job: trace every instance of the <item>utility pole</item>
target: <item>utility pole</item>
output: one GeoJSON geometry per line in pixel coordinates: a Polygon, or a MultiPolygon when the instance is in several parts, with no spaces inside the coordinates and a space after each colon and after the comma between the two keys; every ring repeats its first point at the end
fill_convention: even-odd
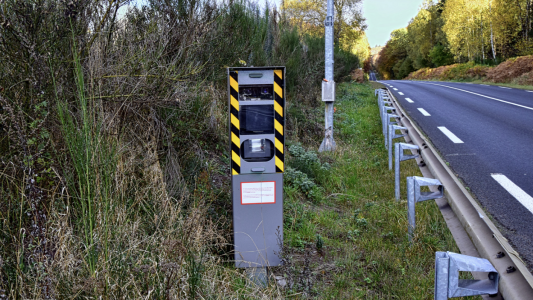
{"type": "Polygon", "coordinates": [[[333,69],[334,65],[334,45],[333,41],[334,21],[334,7],[333,0],[327,0],[327,14],[325,22],[325,78],[322,84],[322,101],[325,102],[325,137],[319,148],[319,152],[328,151],[335,151],[336,147],[336,144],[333,137],[333,119],[335,95],[335,86],[333,69]]]}

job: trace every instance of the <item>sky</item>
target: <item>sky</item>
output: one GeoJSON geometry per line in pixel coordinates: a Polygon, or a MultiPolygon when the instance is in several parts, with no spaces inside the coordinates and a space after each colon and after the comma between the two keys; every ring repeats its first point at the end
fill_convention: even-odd
{"type": "Polygon", "coordinates": [[[363,0],[363,15],[366,19],[367,28],[366,32],[369,43],[371,47],[378,46],[384,46],[390,37],[390,34],[393,30],[406,27],[411,19],[415,17],[423,0],[363,0]]]}

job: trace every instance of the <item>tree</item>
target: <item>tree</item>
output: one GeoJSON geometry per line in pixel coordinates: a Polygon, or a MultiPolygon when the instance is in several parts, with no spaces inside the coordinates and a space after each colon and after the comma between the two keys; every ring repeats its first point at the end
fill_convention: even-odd
{"type": "MultiPolygon", "coordinates": [[[[321,0],[286,0],[282,6],[283,13],[290,23],[299,27],[301,31],[310,34],[320,36],[324,36],[324,22],[327,11],[327,1],[321,0]]],[[[349,48],[352,43],[360,38],[366,27],[360,6],[363,0],[334,0],[335,14],[334,32],[335,36],[334,39],[336,43],[340,43],[342,48],[349,48]]]]}

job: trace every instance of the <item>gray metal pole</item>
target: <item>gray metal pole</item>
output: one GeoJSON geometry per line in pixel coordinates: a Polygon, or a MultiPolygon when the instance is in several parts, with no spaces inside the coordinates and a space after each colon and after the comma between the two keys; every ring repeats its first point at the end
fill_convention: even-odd
{"type": "Polygon", "coordinates": [[[400,161],[401,163],[400,156],[400,151],[401,151],[400,147],[400,143],[395,143],[395,166],[394,164],[395,170],[395,197],[397,202],[400,198],[400,161]]]}
{"type": "MultiPolygon", "coordinates": [[[[327,0],[327,14],[325,22],[325,79],[329,82],[334,82],[333,68],[334,66],[334,46],[333,36],[334,14],[334,5],[333,0],[327,0]]],[[[325,137],[319,148],[319,152],[328,151],[335,151],[336,147],[336,144],[333,137],[333,123],[334,101],[327,101],[325,104],[325,137]]]]}
{"type": "Polygon", "coordinates": [[[408,208],[407,212],[408,216],[408,236],[409,242],[411,242],[413,235],[416,220],[415,219],[415,206],[416,202],[415,195],[415,191],[416,187],[415,186],[416,182],[413,177],[407,177],[407,194],[408,198],[407,203],[408,208]]]}

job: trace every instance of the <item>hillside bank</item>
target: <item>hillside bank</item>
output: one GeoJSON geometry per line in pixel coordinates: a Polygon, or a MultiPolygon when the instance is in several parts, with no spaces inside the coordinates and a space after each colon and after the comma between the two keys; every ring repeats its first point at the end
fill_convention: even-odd
{"type": "Polygon", "coordinates": [[[461,64],[456,64],[434,68],[424,68],[409,74],[405,79],[410,80],[435,80],[448,81],[452,80],[465,81],[475,81],[477,80],[489,83],[502,84],[509,84],[521,86],[533,86],[533,56],[529,55],[510,59],[494,67],[476,64],[472,62],[461,64]]]}

